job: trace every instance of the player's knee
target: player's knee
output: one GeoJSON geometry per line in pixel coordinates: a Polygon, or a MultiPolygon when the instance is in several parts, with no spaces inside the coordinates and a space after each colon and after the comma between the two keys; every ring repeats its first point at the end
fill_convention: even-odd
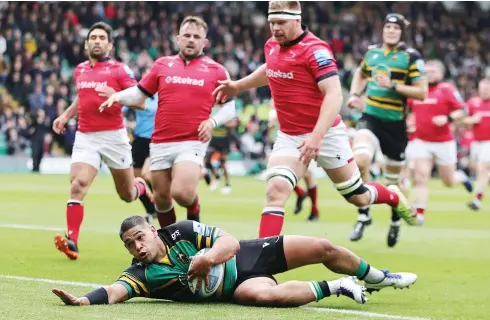
{"type": "Polygon", "coordinates": [[[266,175],[266,179],[268,180],[267,189],[267,197],[269,201],[286,201],[287,198],[292,189],[296,186],[298,179],[295,172],[291,168],[284,166],[276,166],[267,170],[266,175]]]}
{"type": "Polygon", "coordinates": [[[370,202],[370,197],[369,190],[364,184],[362,180],[361,175],[359,170],[357,170],[350,179],[344,182],[340,183],[334,184],[334,186],[338,191],[348,202],[353,204],[359,207],[368,205],[370,202]]]}
{"type": "Polygon", "coordinates": [[[414,175],[414,185],[417,186],[423,185],[427,184],[427,183],[429,179],[429,174],[425,171],[427,170],[423,170],[415,168],[414,175]]]}
{"type": "Polygon", "coordinates": [[[72,199],[73,198],[79,196],[84,196],[88,188],[88,182],[80,179],[79,179],[76,178],[71,181],[71,187],[70,191],[72,199]]]}
{"type": "Polygon", "coordinates": [[[130,187],[132,188],[127,188],[127,190],[118,190],[118,194],[121,200],[125,202],[129,203],[135,200],[135,196],[134,192],[136,192],[134,187],[130,187]]]}
{"type": "Polygon", "coordinates": [[[325,239],[318,238],[313,241],[310,245],[314,252],[317,257],[321,257],[321,261],[326,261],[330,260],[335,259],[338,257],[340,251],[340,247],[325,239]]]}
{"type": "Polygon", "coordinates": [[[181,186],[173,188],[172,187],[171,196],[180,206],[189,206],[193,203],[195,196],[195,192],[184,186],[181,186]]]}

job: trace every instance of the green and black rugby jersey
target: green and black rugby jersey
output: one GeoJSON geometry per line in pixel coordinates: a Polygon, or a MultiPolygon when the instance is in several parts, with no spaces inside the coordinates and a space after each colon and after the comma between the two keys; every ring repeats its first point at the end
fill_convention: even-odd
{"type": "MultiPolygon", "coordinates": [[[[137,297],[145,297],[177,301],[195,301],[199,299],[196,295],[191,292],[188,286],[188,270],[191,259],[199,250],[212,247],[219,235],[220,228],[209,226],[193,221],[188,221],[179,222],[159,230],[158,233],[167,248],[167,255],[158,263],[147,264],[140,262],[135,263],[125,270],[116,282],[126,287],[130,298],[137,297]]],[[[226,262],[224,280],[221,286],[213,296],[207,299],[216,300],[229,300],[233,293],[237,276],[236,259],[232,259],[226,262]]]]}
{"type": "MultiPolygon", "coordinates": [[[[224,124],[213,128],[212,133],[212,138],[222,139],[227,138],[228,138],[229,130],[229,128],[224,124]]],[[[217,108],[213,108],[212,113],[213,117],[217,112],[217,108]]]]}
{"type": "Polygon", "coordinates": [[[385,121],[393,121],[404,120],[406,113],[406,104],[407,98],[389,87],[389,89],[378,86],[375,78],[378,73],[384,73],[388,75],[394,83],[410,85],[414,82],[424,77],[425,68],[425,64],[419,52],[405,44],[402,44],[392,51],[384,50],[381,45],[376,45],[370,46],[363,59],[360,65],[361,71],[368,79],[366,91],[366,104],[364,112],[365,113],[385,121]]]}

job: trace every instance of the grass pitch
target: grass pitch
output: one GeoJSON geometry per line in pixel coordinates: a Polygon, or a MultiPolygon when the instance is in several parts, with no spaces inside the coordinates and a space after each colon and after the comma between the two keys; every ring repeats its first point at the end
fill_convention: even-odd
{"type": "MultiPolygon", "coordinates": [[[[144,213],[140,203],[126,204],[119,200],[110,176],[98,176],[85,201],[85,215],[80,238],[81,259],[71,262],[54,248],[53,239],[57,229],[65,229],[65,208],[69,187],[68,176],[17,175],[0,175],[0,306],[0,319],[11,320],[61,319],[65,320],[106,319],[281,319],[429,319],[488,319],[490,311],[490,275],[488,268],[490,261],[490,204],[478,213],[470,212],[464,204],[471,198],[462,188],[444,189],[439,181],[431,181],[431,195],[424,228],[402,226],[400,243],[394,248],[387,248],[386,241],[389,219],[389,208],[380,206],[373,210],[374,224],[367,228],[363,239],[357,243],[350,242],[348,238],[356,217],[355,208],[344,201],[325,179],[319,182],[320,223],[304,222],[310,204],[307,200],[303,211],[299,216],[292,215],[293,199],[288,204],[284,234],[298,234],[325,237],[352,250],[378,268],[386,268],[392,271],[409,271],[419,274],[419,281],[409,290],[398,291],[388,288],[371,296],[367,304],[361,306],[346,298],[328,298],[304,308],[284,309],[251,308],[219,304],[206,304],[192,305],[152,300],[135,299],[119,305],[72,308],[63,306],[60,300],[49,291],[53,287],[62,287],[80,296],[91,290],[89,284],[111,284],[132,260],[117,236],[120,223],[128,215],[144,213]],[[38,279],[46,279],[82,282],[86,284],[57,284],[42,282],[38,279]],[[21,280],[17,277],[33,278],[21,280]]],[[[233,192],[228,196],[210,192],[203,182],[199,187],[203,223],[216,225],[242,239],[257,237],[260,213],[265,200],[265,183],[252,178],[233,178],[232,182],[233,192]]],[[[279,280],[326,280],[339,277],[320,266],[312,266],[277,276],[279,280]]],[[[184,209],[178,208],[179,219],[185,219],[184,209]]]]}

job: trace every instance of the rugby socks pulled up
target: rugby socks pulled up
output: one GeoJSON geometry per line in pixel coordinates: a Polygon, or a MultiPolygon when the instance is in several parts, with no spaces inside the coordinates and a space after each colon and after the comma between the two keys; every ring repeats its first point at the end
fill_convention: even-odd
{"type": "Polygon", "coordinates": [[[296,193],[298,197],[303,197],[305,196],[305,192],[301,187],[297,186],[294,187],[294,192],[296,193]]]}
{"type": "Polygon", "coordinates": [[[187,208],[187,215],[188,219],[189,219],[198,215],[200,210],[199,199],[197,193],[192,204],[188,207],[187,208]]]}
{"type": "Polygon", "coordinates": [[[314,281],[309,281],[308,283],[314,295],[317,302],[324,298],[331,296],[332,294],[336,294],[340,287],[341,280],[335,280],[331,281],[320,281],[322,282],[314,281]]]}
{"type": "Polygon", "coordinates": [[[172,208],[165,211],[159,211],[159,209],[155,207],[155,209],[159,223],[161,228],[163,228],[176,222],[176,214],[175,209],[172,205],[172,208]]]}
{"type": "Polygon", "coordinates": [[[84,214],[84,207],[82,201],[74,200],[70,199],[67,203],[66,211],[67,229],[67,237],[76,243],[74,244],[78,244],[78,241],[80,229],[83,220],[84,214]]]}
{"type": "Polygon", "coordinates": [[[384,186],[378,183],[374,182],[369,182],[364,185],[371,191],[371,204],[387,204],[393,207],[397,206],[399,202],[399,197],[395,192],[391,191],[384,186]]]}
{"type": "Polygon", "coordinates": [[[313,186],[308,188],[308,194],[310,198],[312,203],[312,207],[311,212],[313,215],[318,216],[319,212],[317,205],[317,186],[313,186]]]}
{"type": "Polygon", "coordinates": [[[360,280],[363,280],[367,282],[372,284],[382,282],[385,278],[385,274],[381,271],[369,265],[365,260],[361,259],[360,264],[357,270],[354,275],[360,280]]]}
{"type": "Polygon", "coordinates": [[[280,235],[283,226],[284,220],[284,208],[278,207],[270,207],[266,206],[263,210],[260,222],[259,238],[263,238],[267,237],[280,235]]]}

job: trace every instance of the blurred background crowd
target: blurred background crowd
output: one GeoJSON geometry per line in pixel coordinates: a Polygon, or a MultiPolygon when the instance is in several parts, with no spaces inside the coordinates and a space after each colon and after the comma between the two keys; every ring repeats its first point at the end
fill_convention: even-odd
{"type": "MultiPolygon", "coordinates": [[[[70,155],[76,130],[76,120],[72,120],[62,137],[51,132],[51,124],[71,102],[76,93],[72,76],[73,67],[86,59],[83,42],[91,24],[102,20],[109,23],[115,31],[113,56],[128,65],[138,76],[159,57],[176,53],[175,36],[178,32],[178,26],[183,16],[190,14],[202,16],[209,24],[208,38],[211,42],[205,53],[228,68],[232,78],[241,78],[254,71],[263,62],[263,45],[270,35],[266,18],[267,2],[91,2],[0,2],[0,155],[32,154],[36,170],[36,159],[46,155],[70,155]]],[[[477,81],[484,76],[490,76],[490,22],[487,2],[361,2],[303,2],[303,20],[310,30],[329,43],[338,62],[342,83],[347,93],[352,74],[369,45],[380,42],[384,16],[391,11],[401,13],[411,22],[411,26],[404,36],[407,43],[420,51],[425,59],[436,58],[443,60],[447,68],[447,79],[455,83],[464,97],[468,98],[475,94],[477,81]]],[[[243,144],[234,142],[233,150],[238,154],[248,153],[242,148],[266,148],[268,128],[267,122],[270,94],[268,87],[240,94],[237,104],[240,120],[236,131],[243,144]]],[[[126,119],[129,129],[135,124],[130,113],[126,119]]],[[[342,113],[346,120],[350,119],[349,110],[343,108],[342,113]]],[[[464,137],[465,131],[461,128],[458,132],[464,137]]],[[[464,142],[459,150],[464,151],[464,142]]]]}

